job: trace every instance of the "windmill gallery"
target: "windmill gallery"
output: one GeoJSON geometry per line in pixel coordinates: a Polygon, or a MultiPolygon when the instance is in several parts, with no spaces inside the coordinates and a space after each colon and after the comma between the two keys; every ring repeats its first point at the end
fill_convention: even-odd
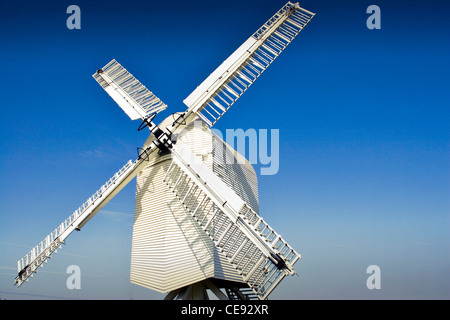
{"type": "MultiPolygon", "coordinates": [[[[265,300],[286,276],[295,274],[294,265],[301,257],[259,214],[257,176],[251,163],[212,130],[213,126],[295,38],[315,14],[300,7],[298,3],[288,2],[242,44],[183,101],[187,107],[186,111],[173,113],[157,125],[154,121],[157,114],[168,106],[114,59],[93,74],[94,79],[132,120],[141,120],[140,130],[148,129],[150,133],[136,160],[130,160],[63,222],[17,263],[18,274],[14,281],[19,287],[36,273],[38,268],[62,245],[74,230],[79,230],[132,180],[136,177],[136,196],[131,255],[130,281],[136,285],[167,294],[165,299],[189,299],[208,300],[208,289],[220,299],[241,300],[256,299],[265,300]]],[[[184,311],[193,314],[200,312],[211,315],[215,309],[196,309],[190,307],[184,311]]]]}

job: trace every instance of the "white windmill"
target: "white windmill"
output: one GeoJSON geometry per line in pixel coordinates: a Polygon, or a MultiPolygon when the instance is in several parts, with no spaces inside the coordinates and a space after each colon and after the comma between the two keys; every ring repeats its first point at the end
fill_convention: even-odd
{"type": "Polygon", "coordinates": [[[154,117],[167,106],[117,62],[113,60],[93,75],[96,80],[132,120],[142,119],[140,129],[149,128],[151,133],[135,161],[129,161],[75,212],[18,262],[18,274],[14,282],[19,286],[29,279],[37,270],[65,241],[72,231],[79,230],[130,181],[137,176],[136,200],[131,259],[130,282],[161,292],[168,292],[166,299],[208,299],[207,288],[221,299],[265,299],[285,276],[295,274],[293,266],[300,257],[259,215],[256,175],[250,163],[209,130],[215,123],[261,74],[310,21],[315,14],[300,7],[298,3],[288,2],[197,87],[184,101],[188,108],[185,112],[173,114],[157,125],[153,122],[154,117]]]}

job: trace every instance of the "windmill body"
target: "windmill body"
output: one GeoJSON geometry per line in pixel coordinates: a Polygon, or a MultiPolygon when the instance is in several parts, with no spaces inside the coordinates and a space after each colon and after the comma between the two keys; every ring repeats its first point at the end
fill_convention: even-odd
{"type": "Polygon", "coordinates": [[[210,289],[219,299],[265,299],[286,276],[295,274],[293,266],[301,256],[259,216],[257,178],[252,166],[245,158],[212,133],[211,128],[267,68],[315,15],[300,7],[298,3],[288,2],[197,87],[184,101],[188,109],[184,112],[174,113],[158,125],[154,122],[155,115],[168,107],[114,59],[93,75],[96,81],[132,120],[142,120],[139,130],[149,128],[150,135],[136,160],[128,162],[79,208],[17,263],[18,274],[14,282],[19,286],[30,279],[47,260],[65,241],[74,230],[79,230],[128,183],[137,177],[135,213],[133,232],[130,279],[133,283],[162,292],[168,292],[167,298],[207,299],[206,289],[210,289]],[[220,289],[225,289],[226,295],[220,289]]]}
{"type": "MultiPolygon", "coordinates": [[[[172,161],[172,153],[162,153],[144,168],[137,176],[135,215],[133,234],[131,264],[131,282],[161,292],[170,292],[181,288],[187,285],[201,282],[210,279],[221,286],[227,281],[230,287],[241,287],[244,283],[241,276],[216,247],[210,238],[181,204],[174,193],[168,191],[163,179],[172,161]]],[[[184,143],[196,157],[234,190],[241,197],[251,203],[253,208],[257,213],[258,207],[257,178],[252,166],[245,158],[233,150],[214,134],[201,120],[197,119],[185,128],[177,138],[177,143],[184,143]]],[[[171,116],[160,124],[160,128],[174,120],[171,116]]],[[[155,139],[152,134],[148,141],[155,139]]]]}

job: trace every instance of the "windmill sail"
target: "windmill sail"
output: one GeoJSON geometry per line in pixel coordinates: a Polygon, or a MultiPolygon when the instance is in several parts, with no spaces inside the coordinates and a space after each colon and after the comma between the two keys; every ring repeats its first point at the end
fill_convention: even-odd
{"type": "Polygon", "coordinates": [[[265,299],[285,276],[294,274],[293,265],[301,256],[287,244],[271,227],[222,181],[184,146],[180,141],[172,150],[173,161],[168,170],[164,179],[169,189],[173,191],[186,209],[190,213],[209,236],[215,245],[242,276],[244,280],[260,299],[265,299]]]}
{"type": "Polygon", "coordinates": [[[130,160],[117,172],[95,193],[81,206],[42,241],[21,259],[17,262],[18,274],[14,282],[20,286],[37,272],[37,270],[63,244],[68,236],[75,230],[79,230],[103,207],[121,190],[147,165],[149,160],[157,154],[154,151],[158,150],[157,145],[153,143],[142,153],[146,153],[144,157],[139,157],[134,162],[130,160]]]}
{"type": "Polygon", "coordinates": [[[115,60],[114,59],[101,69],[100,69],[92,76],[132,120],[143,119],[149,115],[164,110],[167,106],[115,60]]]}
{"type": "Polygon", "coordinates": [[[246,41],[189,95],[184,101],[190,111],[197,113],[202,120],[211,127],[250,86],[300,32],[312,18],[315,14],[300,7],[298,3],[288,2],[246,41]]]}

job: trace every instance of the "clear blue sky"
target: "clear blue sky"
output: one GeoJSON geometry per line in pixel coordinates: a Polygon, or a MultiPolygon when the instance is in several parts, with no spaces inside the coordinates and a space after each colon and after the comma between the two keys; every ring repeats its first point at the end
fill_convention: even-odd
{"type": "MultiPolygon", "coordinates": [[[[450,299],[449,175],[450,29],[448,17],[449,5],[444,1],[305,1],[300,6],[316,13],[316,17],[219,122],[216,128],[280,129],[280,170],[275,176],[259,176],[260,214],[304,257],[295,265],[299,276],[287,277],[272,295],[272,299],[450,299]],[[381,30],[370,30],[366,27],[367,7],[375,3],[381,8],[381,30]],[[381,290],[368,290],[366,268],[374,264],[381,268],[381,290]]],[[[2,1],[0,5],[1,116],[0,123],[0,298],[13,299],[81,298],[86,299],[161,299],[163,295],[129,283],[129,273],[135,185],[134,180],[79,232],[72,234],[63,248],[31,282],[20,288],[13,287],[17,261],[73,212],[129,159],[133,159],[147,137],[115,104],[90,75],[114,57],[169,106],[157,119],[185,109],[182,101],[211,72],[284,4],[285,0],[243,1],[121,1],[78,1],[2,1]],[[82,290],[68,290],[66,268],[73,264],[80,266],[82,274],[82,290]],[[81,7],[81,30],[68,30],[66,9],[71,3],[81,7]]]]}

